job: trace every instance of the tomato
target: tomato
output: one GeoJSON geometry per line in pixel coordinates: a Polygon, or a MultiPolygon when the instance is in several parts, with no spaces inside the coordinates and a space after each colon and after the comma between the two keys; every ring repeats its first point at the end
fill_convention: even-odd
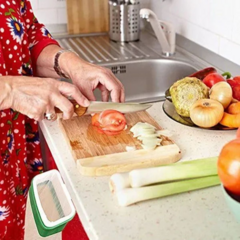
{"type": "Polygon", "coordinates": [[[232,88],[233,94],[233,98],[238,99],[236,100],[240,101],[240,77],[235,77],[235,78],[227,80],[227,81],[232,88]]]}
{"type": "Polygon", "coordinates": [[[115,110],[105,110],[99,114],[95,114],[92,118],[92,125],[95,126],[100,133],[104,133],[108,135],[115,135],[121,133],[122,129],[123,131],[126,125],[126,120],[123,114],[122,113],[115,110]]]}
{"type": "Polygon", "coordinates": [[[230,192],[239,196],[240,194],[240,139],[235,139],[226,144],[222,149],[218,158],[218,174],[221,181],[225,188],[230,192]]]}
{"type": "Polygon", "coordinates": [[[234,81],[239,84],[240,84],[240,76],[237,76],[233,78],[233,82],[234,81]]]}
{"type": "Polygon", "coordinates": [[[225,81],[225,78],[221,75],[217,73],[212,73],[208,74],[203,80],[203,84],[204,82],[206,86],[207,85],[210,88],[215,84],[218,82],[225,81]]]}
{"type": "Polygon", "coordinates": [[[207,67],[209,68],[205,68],[190,75],[189,77],[195,77],[201,80],[202,80],[208,75],[211,73],[216,73],[217,71],[216,69],[212,67],[207,67]]]}

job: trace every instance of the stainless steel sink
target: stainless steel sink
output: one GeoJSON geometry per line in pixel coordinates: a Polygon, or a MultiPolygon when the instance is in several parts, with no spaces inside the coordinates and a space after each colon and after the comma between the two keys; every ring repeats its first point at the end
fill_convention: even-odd
{"type": "MultiPolygon", "coordinates": [[[[142,60],[127,62],[121,62],[113,64],[102,64],[102,66],[109,68],[123,84],[125,88],[126,97],[126,101],[151,102],[156,101],[160,101],[164,100],[165,92],[174,82],[180,79],[189,75],[197,70],[197,69],[188,63],[180,61],[164,59],[150,59],[148,60],[142,60]]],[[[99,91],[96,95],[99,100],[100,98],[99,91]]]]}
{"type": "MultiPolygon", "coordinates": [[[[62,47],[72,49],[84,59],[89,62],[109,68],[124,85],[126,94],[126,101],[132,101],[147,102],[160,101],[164,100],[165,92],[174,82],[196,71],[196,63],[191,64],[190,60],[184,56],[179,59],[179,54],[177,51],[176,55],[169,59],[163,58],[154,47],[156,41],[159,46],[157,40],[147,33],[146,37],[143,33],[141,41],[126,43],[117,43],[110,40],[107,35],[101,35],[85,36],[81,36],[75,35],[71,36],[60,36],[57,38],[59,43],[62,47]],[[146,38],[147,42],[144,42],[144,38],[146,38]]],[[[100,92],[96,91],[95,95],[99,101],[101,99],[100,92]]]]}

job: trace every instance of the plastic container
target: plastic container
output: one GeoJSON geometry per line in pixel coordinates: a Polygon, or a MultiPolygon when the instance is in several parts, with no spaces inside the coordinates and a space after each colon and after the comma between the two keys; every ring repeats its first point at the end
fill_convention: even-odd
{"type": "Polygon", "coordinates": [[[65,185],[62,180],[61,176],[57,170],[52,170],[47,172],[40,174],[33,178],[30,188],[29,193],[31,206],[34,217],[35,222],[40,236],[45,237],[52,235],[59,232],[63,230],[67,223],[72,220],[76,212],[68,192],[65,185]]]}
{"type": "Polygon", "coordinates": [[[236,201],[226,190],[222,184],[221,183],[221,187],[227,204],[232,213],[237,221],[240,223],[240,202],[236,201]]]}

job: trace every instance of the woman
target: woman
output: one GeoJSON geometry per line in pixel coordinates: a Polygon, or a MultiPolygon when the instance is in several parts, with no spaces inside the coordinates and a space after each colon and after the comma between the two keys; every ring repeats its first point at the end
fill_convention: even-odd
{"type": "Polygon", "coordinates": [[[0,228],[0,239],[23,240],[24,232],[24,223],[27,193],[32,177],[43,170],[39,144],[38,121],[46,117],[51,120],[55,120],[54,106],[63,111],[63,117],[68,120],[73,114],[73,106],[67,97],[72,96],[80,105],[89,106],[89,100],[94,100],[93,90],[98,87],[102,93],[102,100],[107,101],[110,93],[113,101],[118,102],[124,102],[124,91],[122,85],[109,70],[85,62],[74,53],[70,51],[63,51],[42,24],[38,23],[33,13],[29,0],[0,0],[0,131],[0,228]],[[56,80],[62,76],[72,79],[74,85],[56,80]]]}

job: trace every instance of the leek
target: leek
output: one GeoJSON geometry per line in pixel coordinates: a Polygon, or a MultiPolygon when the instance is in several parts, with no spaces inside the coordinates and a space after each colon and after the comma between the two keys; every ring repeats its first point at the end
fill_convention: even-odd
{"type": "Polygon", "coordinates": [[[221,184],[218,175],[214,175],[216,176],[211,176],[180,181],[167,183],[138,188],[126,188],[121,190],[116,193],[117,199],[120,206],[127,206],[141,201],[158,198],[176,194],[190,191],[209,187],[221,184]]]}
{"type": "Polygon", "coordinates": [[[109,184],[110,191],[113,193],[115,193],[115,192],[125,188],[132,187],[130,186],[129,173],[116,173],[114,174],[110,177],[109,184]]]}
{"type": "Polygon", "coordinates": [[[157,183],[167,182],[172,181],[176,181],[186,179],[196,178],[214,175],[217,175],[217,157],[213,157],[211,158],[201,159],[170,164],[157,167],[143,169],[139,169],[133,170],[129,172],[129,176],[131,187],[135,188],[136,187],[140,187],[157,183]]]}

